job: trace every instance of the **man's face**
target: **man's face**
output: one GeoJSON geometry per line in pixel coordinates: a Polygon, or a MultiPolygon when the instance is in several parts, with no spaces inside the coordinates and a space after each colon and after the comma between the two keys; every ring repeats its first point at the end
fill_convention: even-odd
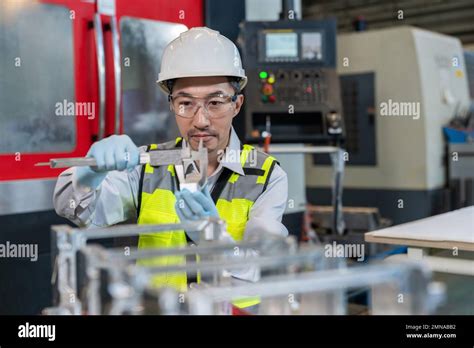
{"type": "MultiPolygon", "coordinates": [[[[242,105],[244,97],[240,94],[237,99],[231,106],[226,114],[216,119],[210,118],[206,112],[202,107],[199,108],[193,118],[186,118],[175,115],[177,124],[180,132],[183,137],[187,139],[193,149],[197,149],[201,139],[203,140],[203,144],[208,150],[209,154],[217,154],[217,151],[225,148],[228,144],[231,126],[233,118],[237,115],[242,105]]],[[[172,93],[175,96],[181,94],[187,94],[201,98],[220,93],[233,96],[235,92],[226,77],[193,77],[189,78],[180,78],[175,82],[172,93]]]]}

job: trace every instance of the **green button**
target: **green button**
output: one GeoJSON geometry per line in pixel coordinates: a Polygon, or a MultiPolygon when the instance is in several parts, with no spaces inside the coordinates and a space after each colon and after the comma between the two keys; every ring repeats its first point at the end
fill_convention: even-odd
{"type": "Polygon", "coordinates": [[[262,95],[261,98],[262,102],[266,103],[267,101],[268,103],[268,96],[264,95],[262,95]]]}
{"type": "Polygon", "coordinates": [[[259,73],[259,77],[262,79],[266,79],[268,77],[268,73],[266,71],[262,71],[259,73]]]}

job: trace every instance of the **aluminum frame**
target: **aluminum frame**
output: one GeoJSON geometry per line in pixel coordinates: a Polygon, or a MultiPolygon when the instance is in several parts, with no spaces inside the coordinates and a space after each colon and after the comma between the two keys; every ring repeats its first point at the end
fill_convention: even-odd
{"type": "Polygon", "coordinates": [[[82,249],[86,247],[88,241],[106,238],[113,238],[137,236],[143,233],[157,233],[181,230],[199,232],[201,240],[206,241],[219,239],[225,229],[225,221],[214,218],[208,218],[202,220],[192,221],[176,224],[132,225],[121,225],[110,227],[96,228],[86,229],[74,228],[68,225],[56,225],[52,226],[52,250],[56,250],[57,254],[55,255],[53,268],[52,285],[56,285],[59,296],[58,306],[66,309],[73,314],[81,314],[82,307],[78,297],[77,278],[77,253],[82,249]]]}

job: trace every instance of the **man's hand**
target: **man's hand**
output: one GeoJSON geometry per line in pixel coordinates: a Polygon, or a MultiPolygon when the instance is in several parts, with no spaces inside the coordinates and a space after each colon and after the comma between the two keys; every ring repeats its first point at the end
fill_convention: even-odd
{"type": "Polygon", "coordinates": [[[89,187],[93,189],[97,188],[106,176],[108,171],[117,170],[122,171],[126,169],[131,170],[139,164],[139,151],[137,147],[127,135],[113,135],[93,144],[85,157],[91,157],[95,159],[97,164],[95,167],[77,167],[75,175],[78,183],[83,186],[89,187]]]}
{"type": "Polygon", "coordinates": [[[198,220],[202,218],[211,217],[220,218],[216,207],[210,195],[207,185],[201,191],[197,191],[192,193],[188,190],[184,189],[176,193],[176,200],[175,209],[181,221],[190,220],[198,220]]]}
{"type": "Polygon", "coordinates": [[[115,170],[122,171],[126,169],[132,169],[139,164],[139,151],[137,147],[127,135],[113,135],[95,143],[91,147],[86,157],[92,157],[96,160],[97,166],[90,168],[96,172],[103,172],[115,170]]]}

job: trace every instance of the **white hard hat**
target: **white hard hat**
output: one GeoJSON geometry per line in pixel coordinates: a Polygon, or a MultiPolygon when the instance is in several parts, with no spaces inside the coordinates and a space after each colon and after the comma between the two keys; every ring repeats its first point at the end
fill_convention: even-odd
{"type": "Polygon", "coordinates": [[[244,71],[238,50],[234,43],[217,31],[204,27],[196,27],[182,33],[165,48],[162,58],[160,71],[157,82],[163,91],[169,95],[170,91],[166,82],[168,80],[187,77],[218,76],[227,76],[239,78],[240,89],[243,89],[247,83],[247,78],[244,71]]]}

